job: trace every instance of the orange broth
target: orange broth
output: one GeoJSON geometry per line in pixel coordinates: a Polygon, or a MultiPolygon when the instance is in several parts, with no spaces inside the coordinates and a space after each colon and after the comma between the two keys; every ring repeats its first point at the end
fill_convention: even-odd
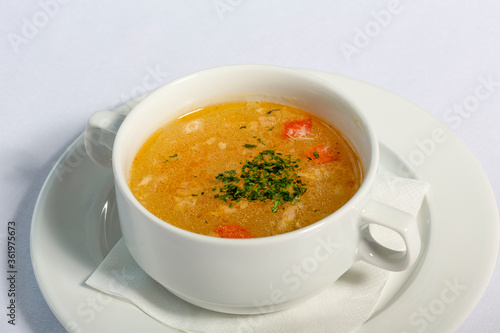
{"type": "Polygon", "coordinates": [[[289,106],[267,102],[236,102],[215,105],[196,110],[164,125],[146,141],[135,158],[130,172],[129,185],[134,195],[141,204],[157,217],[177,227],[193,232],[209,236],[235,238],[264,237],[281,234],[305,227],[330,215],[346,203],[360,187],[364,171],[356,153],[344,136],[334,127],[311,113],[289,106]],[[256,169],[258,177],[243,178],[244,171],[256,169]],[[233,191],[229,194],[225,185],[232,185],[233,191]],[[279,190],[281,197],[273,197],[279,190]]]}

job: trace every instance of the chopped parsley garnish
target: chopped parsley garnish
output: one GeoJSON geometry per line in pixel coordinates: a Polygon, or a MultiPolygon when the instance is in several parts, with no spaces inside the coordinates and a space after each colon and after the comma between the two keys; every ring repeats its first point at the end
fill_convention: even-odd
{"type": "Polygon", "coordinates": [[[225,183],[225,184],[237,181],[239,181],[239,179],[236,174],[236,171],[234,170],[225,171],[225,172],[220,174],[215,178],[217,179],[225,183]]]}
{"type": "Polygon", "coordinates": [[[319,158],[319,153],[318,152],[314,152],[313,154],[315,158],[319,158]]]}
{"type": "Polygon", "coordinates": [[[268,114],[272,114],[270,113],[278,111],[281,109],[272,109],[267,112],[265,113],[268,114]]]}
{"type": "Polygon", "coordinates": [[[301,159],[292,160],[290,155],[283,155],[272,150],[263,150],[251,160],[247,160],[242,167],[239,177],[235,170],[226,171],[217,175],[215,178],[225,184],[219,188],[219,193],[213,196],[225,202],[238,202],[245,199],[251,202],[258,201],[266,203],[273,202],[272,211],[274,213],[278,211],[279,206],[287,202],[297,202],[300,196],[307,191],[305,185],[295,171],[300,170],[298,163],[301,159]]]}
{"type": "Polygon", "coordinates": [[[275,126],[272,127],[267,130],[268,131],[272,131],[273,130],[275,126]]]}
{"type": "Polygon", "coordinates": [[[245,144],[244,147],[248,149],[253,149],[257,147],[257,145],[247,144],[245,144]]]}
{"type": "MultiPolygon", "coordinates": [[[[177,153],[168,157],[173,158],[177,157],[177,153]]],[[[169,161],[167,158],[165,161],[162,162],[165,163],[169,161]]]]}
{"type": "Polygon", "coordinates": [[[246,128],[246,126],[241,126],[240,129],[242,129],[246,128]]]}
{"type": "Polygon", "coordinates": [[[253,136],[253,138],[254,138],[260,143],[263,145],[265,145],[265,143],[261,140],[263,139],[256,137],[258,136],[253,136]]]}

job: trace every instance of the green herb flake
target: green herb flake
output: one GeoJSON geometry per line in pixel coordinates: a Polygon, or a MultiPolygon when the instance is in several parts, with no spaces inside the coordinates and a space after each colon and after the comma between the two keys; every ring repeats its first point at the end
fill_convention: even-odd
{"type": "Polygon", "coordinates": [[[262,139],[256,136],[253,136],[253,138],[257,140],[260,144],[265,145],[265,144],[262,139]]]}
{"type": "Polygon", "coordinates": [[[272,109],[267,112],[265,113],[269,115],[273,112],[280,111],[280,109],[272,109]]]}
{"type": "Polygon", "coordinates": [[[279,202],[280,204],[279,200],[276,200],[273,205],[272,210],[273,213],[276,213],[277,212],[279,207],[279,202]]]}
{"type": "Polygon", "coordinates": [[[318,152],[315,152],[312,154],[316,157],[314,158],[319,158],[319,153],[318,152]]]}
{"type": "Polygon", "coordinates": [[[248,126],[241,126],[240,129],[244,129],[248,126]]]}
{"type": "Polygon", "coordinates": [[[300,169],[297,164],[300,160],[292,160],[290,155],[283,155],[272,150],[264,150],[250,160],[249,160],[242,166],[240,175],[237,174],[235,170],[230,170],[219,174],[215,178],[225,184],[220,188],[220,192],[213,196],[225,202],[230,202],[230,208],[232,201],[236,202],[245,199],[251,202],[256,201],[265,202],[273,202],[272,210],[275,214],[281,205],[288,202],[294,203],[298,201],[299,197],[307,191],[306,186],[295,172],[300,169]]]}
{"type": "Polygon", "coordinates": [[[257,147],[257,145],[247,144],[245,144],[244,147],[248,149],[253,149],[257,147]]]}
{"type": "Polygon", "coordinates": [[[178,156],[177,152],[176,154],[175,154],[171,156],[168,157],[173,158],[174,158],[178,156]]]}
{"type": "Polygon", "coordinates": [[[272,127],[267,130],[268,131],[272,131],[273,130],[275,126],[272,127]]]}

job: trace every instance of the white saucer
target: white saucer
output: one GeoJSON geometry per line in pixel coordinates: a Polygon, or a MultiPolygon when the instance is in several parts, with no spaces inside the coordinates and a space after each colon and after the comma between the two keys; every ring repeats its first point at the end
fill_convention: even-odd
{"type": "MultiPolygon", "coordinates": [[[[349,78],[313,71],[343,91],[368,117],[378,134],[381,145],[383,167],[393,172],[424,180],[430,183],[430,190],[418,218],[423,240],[423,251],[418,263],[411,271],[391,274],[375,312],[358,332],[451,332],[460,326],[479,300],[487,285],[495,265],[499,238],[499,220],[494,196],[488,181],[474,157],[462,142],[442,124],[426,112],[408,101],[375,86],[349,78]]],[[[33,217],[31,233],[31,253],[34,270],[40,288],[49,306],[66,329],[71,332],[174,332],[128,303],[108,297],[83,284],[121,236],[114,201],[112,173],[95,165],[87,156],[83,147],[83,140],[80,136],[62,156],[48,177],[39,196],[33,217]]]]}

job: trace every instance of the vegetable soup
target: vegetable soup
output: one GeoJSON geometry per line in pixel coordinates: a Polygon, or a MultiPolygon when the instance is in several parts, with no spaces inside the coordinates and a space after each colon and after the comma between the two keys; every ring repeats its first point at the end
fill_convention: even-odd
{"type": "Polygon", "coordinates": [[[236,102],[215,105],[195,110],[163,126],[147,140],[134,159],[129,179],[129,185],[134,195],[141,204],[157,217],[175,226],[196,233],[223,238],[247,238],[277,235],[305,227],[330,215],[346,203],[357,191],[362,181],[363,169],[358,157],[351,145],[337,129],[311,113],[289,106],[267,102],[236,102]]]}

